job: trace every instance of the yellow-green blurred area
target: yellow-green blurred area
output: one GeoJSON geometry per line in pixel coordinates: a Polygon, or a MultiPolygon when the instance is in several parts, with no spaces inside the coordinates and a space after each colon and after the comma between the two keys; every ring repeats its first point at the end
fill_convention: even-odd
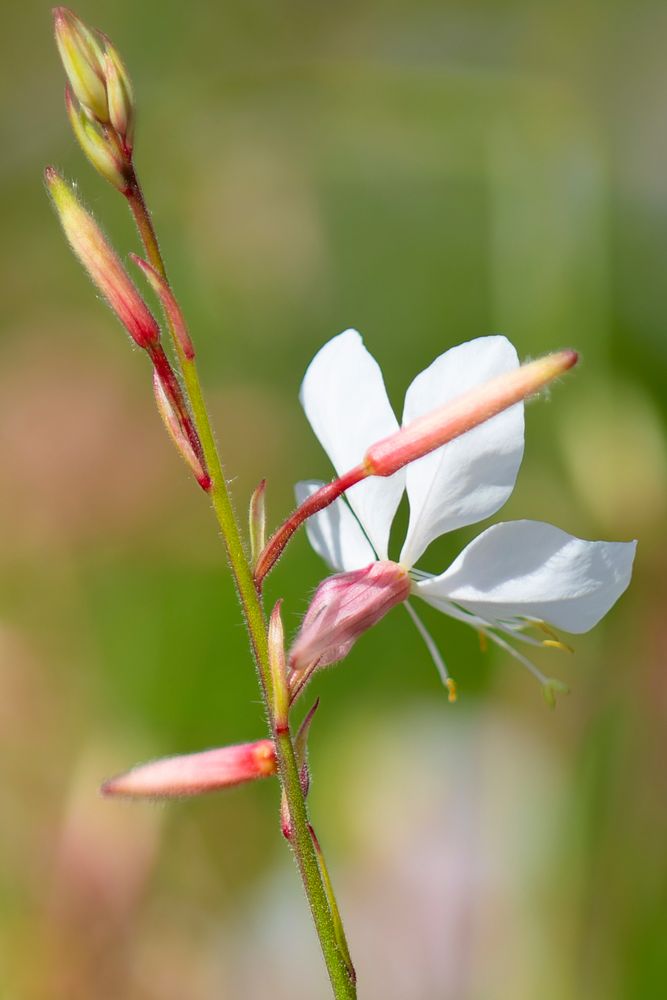
{"type": "MultiPolygon", "coordinates": [[[[450,706],[421,639],[400,607],[359,642],[347,660],[311,685],[322,701],[311,735],[312,813],[337,889],[364,1000],[633,1000],[663,996],[667,979],[666,634],[667,90],[667,6],[658,0],[470,2],[205,2],[85,0],[77,13],[110,34],[131,69],[139,104],[136,158],[177,294],[189,320],[240,518],[257,481],[266,476],[272,526],[290,510],[294,481],[331,474],[296,400],[305,365],[328,337],[355,325],[380,363],[397,410],[410,379],[448,346],[487,333],[504,332],[525,358],[568,345],[582,351],[582,365],[527,411],[527,453],[514,495],[499,517],[548,520],[581,537],[640,541],[633,585],[599,628],[576,639],[574,655],[546,650],[536,662],[573,688],[552,714],[530,675],[500,650],[481,651],[474,633],[428,609],[423,613],[459,686],[459,703],[450,706]]],[[[0,996],[5,1000],[282,1000],[324,1000],[329,990],[294,866],[278,830],[278,786],[271,782],[167,806],[101,800],[98,784],[139,760],[265,736],[265,723],[237,602],[208,504],[167,442],[153,407],[148,366],[96,295],[67,248],[43,189],[40,171],[51,162],[71,177],[124,256],[139,248],[122,199],[83,161],[67,125],[47,3],[8,4],[2,23],[0,454],[0,996]]],[[[324,568],[301,533],[270,578],[267,599],[285,596],[285,623],[292,635],[324,568]]],[[[435,544],[419,565],[438,572],[476,532],[475,527],[435,544]]]]}

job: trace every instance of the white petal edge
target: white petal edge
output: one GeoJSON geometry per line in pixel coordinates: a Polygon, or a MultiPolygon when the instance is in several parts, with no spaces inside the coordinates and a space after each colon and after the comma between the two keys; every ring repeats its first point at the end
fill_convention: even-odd
{"type": "MultiPolygon", "coordinates": [[[[524,440],[523,404],[519,403],[407,467],[406,484],[410,505],[410,521],[401,559],[404,565],[412,566],[432,541],[444,533],[489,517],[504,504],[512,492],[523,454],[524,440]]],[[[504,336],[490,336],[475,339],[448,350],[415,378],[407,391],[403,419],[404,424],[456,398],[466,391],[496,376],[518,368],[519,360],[514,346],[504,336]]]]}
{"type": "MultiPolygon", "coordinates": [[[[360,463],[368,447],[398,429],[398,424],[387,396],[381,371],[376,361],[366,349],[359,333],[351,329],[336,336],[321,348],[308,367],[301,386],[300,399],[312,428],[330,459],[337,473],[341,475],[360,463]]],[[[388,479],[372,477],[351,488],[347,495],[350,504],[363,526],[380,559],[386,559],[391,525],[403,492],[405,476],[402,470],[388,479]]]]}
{"type": "Polygon", "coordinates": [[[413,592],[437,607],[446,602],[455,602],[465,610],[490,622],[525,618],[542,620],[571,633],[583,633],[592,628],[613,606],[630,582],[636,542],[584,541],[546,523],[522,520],[494,525],[481,534],[463,550],[451,566],[439,576],[413,584],[413,592]]]}
{"type": "MultiPolygon", "coordinates": [[[[375,554],[357,519],[344,500],[340,498],[330,505],[307,520],[306,530],[309,541],[314,550],[335,571],[347,571],[361,568],[375,561],[375,554]]],[[[300,504],[324,484],[320,481],[310,480],[297,483],[295,489],[297,503],[300,504]]]]}

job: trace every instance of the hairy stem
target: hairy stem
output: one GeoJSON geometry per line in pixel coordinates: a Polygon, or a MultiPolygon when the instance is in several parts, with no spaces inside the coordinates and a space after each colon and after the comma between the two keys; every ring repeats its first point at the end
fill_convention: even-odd
{"type": "MultiPolygon", "coordinates": [[[[203,395],[195,359],[186,357],[178,339],[171,330],[195,427],[198,434],[211,483],[210,495],[240,600],[251,643],[265,705],[276,747],[280,781],[290,814],[292,831],[290,839],[311,911],[336,1000],[356,1000],[356,988],[350,976],[347,945],[332,914],[314,846],[292,740],[288,732],[276,732],[272,715],[271,675],[268,652],[267,627],[260,595],[255,585],[252,569],[245,552],[203,395]]],[[[166,279],[166,271],[154,229],[140,186],[135,176],[126,196],[150,263],[166,279]]]]}

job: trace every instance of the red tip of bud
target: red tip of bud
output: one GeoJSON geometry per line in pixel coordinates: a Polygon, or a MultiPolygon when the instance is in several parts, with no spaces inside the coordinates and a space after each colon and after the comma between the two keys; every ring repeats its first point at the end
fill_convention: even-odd
{"type": "Polygon", "coordinates": [[[562,352],[564,361],[563,362],[564,370],[568,370],[576,365],[579,360],[579,353],[573,349],[567,349],[562,352]]]}

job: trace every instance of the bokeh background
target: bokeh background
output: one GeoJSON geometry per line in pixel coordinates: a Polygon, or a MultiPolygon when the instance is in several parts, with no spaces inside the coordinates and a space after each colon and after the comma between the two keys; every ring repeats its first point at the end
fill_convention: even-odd
{"type": "MultiPolygon", "coordinates": [[[[526,459],[514,495],[501,516],[547,519],[584,538],[640,539],[634,585],[594,633],[577,638],[574,656],[551,651],[538,662],[573,688],[551,714],[532,678],[500,651],[480,652],[475,635],[437,615],[424,612],[460,688],[460,703],[449,706],[423,645],[400,608],[312,687],[323,698],[312,736],[312,812],[334,875],[365,1000],[548,1000],[658,997],[667,979],[665,583],[667,287],[667,7],[657,0],[470,2],[205,2],[84,0],[77,12],[112,35],[132,71],[140,104],[137,158],[174,283],[195,335],[212,410],[241,515],[256,482],[266,475],[272,524],[289,509],[293,481],[330,472],[296,402],[300,380],[311,355],[332,335],[354,324],[381,363],[396,407],[410,379],[449,345],[494,331],[509,335],[523,357],[574,344],[584,355],[580,369],[528,410],[526,459]]],[[[325,999],[327,984],[292,862],[277,830],[277,787],[269,782],[196,801],[161,806],[103,801],[99,781],[139,760],[262,736],[264,722],[237,604],[207,505],[165,440],[151,401],[148,370],[71,258],[42,188],[41,170],[50,161],[72,176],[123,254],[138,247],[121,200],[82,159],[63,116],[61,71],[50,35],[49,5],[31,0],[4,10],[2,38],[0,446],[0,996],[5,1000],[325,999]]],[[[293,631],[324,569],[301,535],[270,580],[269,598],[285,595],[286,622],[293,631]]],[[[437,571],[473,536],[475,528],[433,546],[422,566],[437,571]]]]}

